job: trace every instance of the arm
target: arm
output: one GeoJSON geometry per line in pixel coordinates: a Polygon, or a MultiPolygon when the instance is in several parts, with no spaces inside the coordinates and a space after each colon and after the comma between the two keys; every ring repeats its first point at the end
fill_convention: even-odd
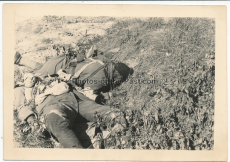
{"type": "Polygon", "coordinates": [[[95,90],[93,90],[89,87],[84,88],[83,90],[79,91],[85,95],[85,96],[99,104],[105,104],[105,103],[108,98],[107,98],[101,93],[99,93],[95,94],[94,91],[95,90]]]}
{"type": "Polygon", "coordinates": [[[30,106],[24,106],[19,109],[18,110],[18,119],[22,121],[27,121],[27,119],[31,116],[33,116],[35,118],[36,117],[36,113],[33,113],[35,112],[31,110],[30,106]]]}
{"type": "Polygon", "coordinates": [[[38,130],[39,130],[40,127],[39,124],[37,116],[37,114],[32,111],[30,107],[31,106],[23,106],[18,112],[18,117],[20,121],[21,119],[22,123],[27,122],[29,126],[32,129],[22,129],[22,133],[24,134],[28,134],[31,130],[31,133],[33,133],[38,130]]]}

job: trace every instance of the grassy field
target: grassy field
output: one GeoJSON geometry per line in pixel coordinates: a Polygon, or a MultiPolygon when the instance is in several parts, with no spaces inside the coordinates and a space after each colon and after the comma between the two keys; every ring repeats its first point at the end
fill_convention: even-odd
{"type": "MultiPolygon", "coordinates": [[[[144,19],[134,18],[126,18],[118,19],[106,17],[93,18],[73,17],[52,17],[48,16],[39,21],[32,20],[16,25],[16,50],[20,51],[24,56],[28,56],[37,60],[43,64],[47,58],[53,57],[51,45],[68,45],[72,40],[82,45],[87,49],[92,45],[96,45],[108,58],[126,63],[134,68],[134,74],[130,76],[129,80],[116,89],[112,91],[113,97],[109,104],[120,109],[126,113],[126,118],[129,123],[129,130],[120,134],[115,135],[111,138],[109,143],[105,148],[124,149],[141,149],[206,150],[212,150],[214,143],[214,111],[215,77],[215,21],[211,19],[199,18],[173,18],[169,19],[159,18],[148,18],[144,19]],[[151,81],[151,84],[138,83],[137,80],[142,80],[151,81]]],[[[20,136],[18,122],[15,116],[15,126],[14,137],[18,147],[56,147],[55,141],[32,141],[23,145],[20,139],[25,137],[20,136]]],[[[22,81],[22,73],[31,69],[26,68],[15,66],[15,81],[22,81]]]]}

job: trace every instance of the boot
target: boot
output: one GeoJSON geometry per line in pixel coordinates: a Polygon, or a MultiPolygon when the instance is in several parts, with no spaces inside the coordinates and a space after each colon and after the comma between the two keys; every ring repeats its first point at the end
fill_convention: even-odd
{"type": "Polygon", "coordinates": [[[30,116],[27,120],[28,124],[31,129],[31,133],[33,134],[37,134],[39,130],[40,131],[41,130],[40,127],[39,123],[35,116],[30,116]]]}
{"type": "Polygon", "coordinates": [[[108,112],[105,114],[103,116],[104,121],[113,125],[119,124],[123,126],[125,129],[127,126],[127,122],[124,116],[124,113],[122,112],[118,109],[113,109],[109,112],[108,112]]]}
{"type": "Polygon", "coordinates": [[[102,115],[95,113],[95,117],[97,120],[100,126],[99,126],[102,131],[108,130],[108,131],[112,132],[116,131],[114,132],[122,131],[126,129],[128,124],[125,118],[124,113],[117,109],[112,109],[112,110],[102,115]]]}

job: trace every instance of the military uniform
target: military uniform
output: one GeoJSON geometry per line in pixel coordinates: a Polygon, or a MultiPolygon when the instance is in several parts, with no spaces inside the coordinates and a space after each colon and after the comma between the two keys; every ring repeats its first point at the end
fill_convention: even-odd
{"type": "MultiPolygon", "coordinates": [[[[43,122],[47,130],[54,135],[57,139],[64,147],[69,148],[73,147],[82,148],[76,135],[73,130],[73,126],[74,122],[82,123],[85,122],[95,122],[96,120],[93,113],[97,112],[102,115],[107,112],[111,110],[109,106],[101,105],[96,103],[92,100],[88,98],[76,90],[72,90],[56,96],[52,95],[48,96],[43,102],[36,107],[37,114],[36,115],[45,117],[43,122]]],[[[27,120],[28,116],[35,115],[35,112],[31,110],[28,106],[19,106],[23,104],[24,87],[15,88],[15,106],[19,108],[18,111],[18,118],[23,121],[27,120]]]]}
{"type": "MultiPolygon", "coordinates": [[[[103,116],[103,114],[110,112],[111,110],[110,106],[101,105],[96,103],[95,100],[97,100],[99,96],[93,99],[85,96],[84,93],[78,91],[73,87],[71,85],[68,91],[58,95],[50,95],[41,103],[36,107],[36,113],[27,106],[23,106],[25,99],[25,88],[21,87],[15,88],[15,105],[18,109],[18,118],[23,121],[27,121],[32,118],[36,116],[42,116],[44,120],[43,123],[48,131],[57,138],[57,139],[65,148],[69,148],[73,147],[78,148],[82,148],[82,147],[76,135],[73,130],[73,125],[75,121],[79,123],[92,121],[91,122],[97,121],[94,116],[95,112],[103,116]]],[[[98,80],[97,84],[89,82],[90,83],[85,83],[83,89],[88,88],[93,91],[96,96],[101,92],[105,92],[109,90],[109,84],[105,82],[99,82],[107,79],[113,75],[108,72],[112,70],[105,70],[105,68],[101,68],[98,72],[89,79],[94,80],[98,80]]],[[[95,62],[89,65],[81,74],[78,78],[77,76],[78,81],[87,78],[97,69],[103,65],[99,62],[95,62]]],[[[75,75],[77,71],[89,62],[83,62],[81,63],[74,64],[68,68],[66,68],[67,73],[75,75]]],[[[46,74],[49,69],[48,64],[44,64],[46,65],[40,70],[40,74],[46,74]]],[[[55,63],[59,63],[65,61],[60,58],[62,57],[57,57],[61,62],[55,61],[55,63]]],[[[56,73],[57,69],[53,69],[50,71],[56,73]]],[[[126,122],[125,119],[121,122],[126,122]]],[[[52,66],[56,66],[52,64],[52,66]]]]}

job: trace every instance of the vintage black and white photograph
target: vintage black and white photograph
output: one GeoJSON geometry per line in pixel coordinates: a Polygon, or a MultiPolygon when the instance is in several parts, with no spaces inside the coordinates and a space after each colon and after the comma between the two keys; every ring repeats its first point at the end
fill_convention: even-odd
{"type": "Polygon", "coordinates": [[[32,17],[15,23],[14,87],[14,139],[15,147],[38,148],[74,148],[97,149],[127,149],[150,150],[212,150],[214,145],[215,75],[215,20],[211,18],[193,18],[189,17],[181,18],[148,17],[144,18],[134,17],[110,17],[104,16],[94,17],[68,16],[47,15],[37,18],[32,17]]]}
{"type": "Polygon", "coordinates": [[[144,5],[80,5],[8,4],[4,7],[3,24],[4,94],[4,155],[7,160],[108,160],[171,161],[175,160],[184,161],[188,160],[193,161],[205,160],[216,161],[226,159],[227,147],[227,120],[226,47],[226,9],[222,6],[166,6],[144,5]],[[140,15],[135,11],[140,11],[140,15]]]}

